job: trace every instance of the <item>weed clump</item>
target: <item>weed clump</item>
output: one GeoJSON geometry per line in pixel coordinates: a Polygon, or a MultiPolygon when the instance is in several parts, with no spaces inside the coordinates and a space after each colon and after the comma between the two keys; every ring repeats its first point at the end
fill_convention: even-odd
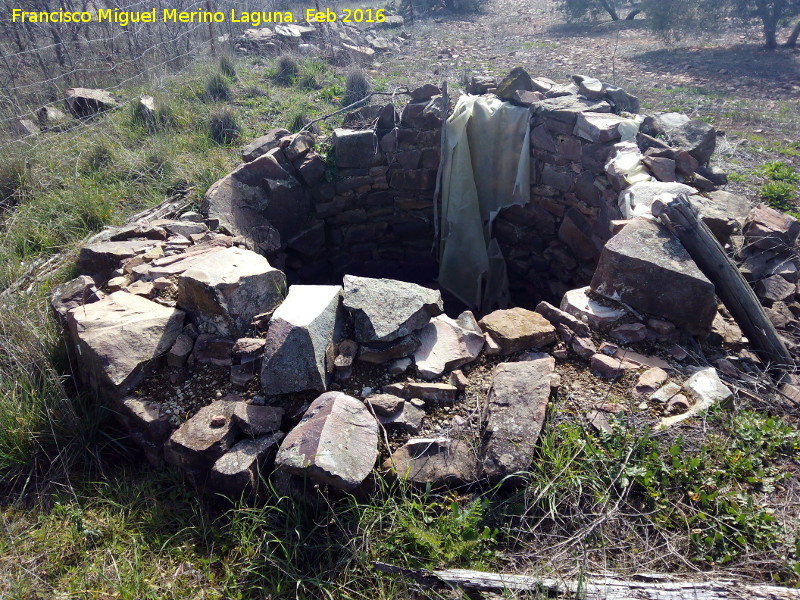
{"type": "Polygon", "coordinates": [[[299,88],[308,90],[313,89],[320,89],[323,85],[327,71],[327,65],[322,61],[315,58],[310,58],[302,61],[299,65],[299,70],[296,82],[299,88]]]}
{"type": "Polygon", "coordinates": [[[274,77],[277,82],[285,85],[289,85],[295,81],[299,72],[299,66],[297,61],[294,57],[287,55],[282,55],[277,62],[275,75],[274,77]]]}
{"type": "Polygon", "coordinates": [[[20,156],[11,156],[0,162],[0,212],[18,203],[26,185],[26,171],[24,159],[20,156]]]}
{"type": "Polygon", "coordinates": [[[153,111],[149,111],[141,102],[132,102],[130,105],[130,122],[132,127],[137,128],[143,128],[149,133],[153,134],[163,130],[174,128],[177,124],[177,120],[170,106],[159,99],[155,99],[153,111]]]}
{"type": "Polygon", "coordinates": [[[205,91],[205,96],[208,101],[229,101],[231,97],[231,93],[230,86],[227,79],[220,73],[214,73],[209,78],[206,84],[205,91]]]}
{"type": "Polygon", "coordinates": [[[113,149],[105,142],[99,142],[92,147],[88,154],[84,158],[81,170],[84,174],[90,174],[104,169],[110,165],[113,161],[113,149]]]}
{"type": "Polygon", "coordinates": [[[231,57],[227,55],[222,55],[219,61],[220,72],[226,77],[232,80],[236,80],[237,76],[235,65],[231,57]]]}
{"type": "Polygon", "coordinates": [[[357,70],[348,73],[346,77],[345,86],[345,93],[342,99],[342,106],[348,106],[365,98],[371,92],[371,83],[363,71],[357,70]]]}
{"type": "Polygon", "coordinates": [[[228,108],[223,108],[211,114],[208,124],[210,137],[219,144],[226,145],[233,143],[239,137],[241,130],[238,120],[234,112],[228,108]]]}
{"type": "Polygon", "coordinates": [[[307,114],[305,108],[301,106],[289,114],[287,128],[294,133],[298,132],[306,126],[311,121],[307,114]]]}

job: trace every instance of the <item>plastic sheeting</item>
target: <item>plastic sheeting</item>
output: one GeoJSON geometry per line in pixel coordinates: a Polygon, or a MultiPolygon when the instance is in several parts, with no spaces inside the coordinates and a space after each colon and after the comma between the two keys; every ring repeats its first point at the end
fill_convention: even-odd
{"type": "Polygon", "coordinates": [[[472,308],[485,312],[497,307],[507,306],[509,301],[508,282],[505,261],[498,244],[492,237],[492,224],[500,209],[515,204],[524,205],[530,200],[530,113],[527,108],[515,106],[496,98],[461,95],[446,125],[445,144],[441,175],[442,207],[439,284],[472,308]]]}

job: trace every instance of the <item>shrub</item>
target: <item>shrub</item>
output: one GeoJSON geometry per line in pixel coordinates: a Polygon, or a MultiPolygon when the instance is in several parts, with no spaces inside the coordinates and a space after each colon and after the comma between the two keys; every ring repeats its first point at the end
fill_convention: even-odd
{"type": "Polygon", "coordinates": [[[371,92],[371,85],[366,75],[361,70],[356,70],[348,73],[346,77],[345,86],[345,93],[342,99],[342,105],[347,106],[365,98],[371,92]]]}
{"type": "Polygon", "coordinates": [[[226,78],[221,73],[214,73],[209,78],[206,84],[205,91],[206,100],[215,101],[228,101],[231,97],[231,93],[230,86],[226,78]]]}
{"type": "Polygon", "coordinates": [[[130,104],[130,119],[131,125],[135,128],[144,128],[150,133],[155,133],[159,131],[175,127],[177,121],[170,106],[165,104],[159,99],[155,99],[154,106],[153,117],[149,119],[140,102],[136,101],[130,104]]]}
{"type": "Polygon", "coordinates": [[[241,130],[235,113],[229,108],[224,108],[211,114],[208,125],[210,137],[217,143],[225,145],[232,143],[238,138],[241,130]]]}
{"type": "Polygon", "coordinates": [[[280,83],[286,85],[293,83],[297,76],[299,71],[299,65],[294,57],[287,55],[283,55],[278,59],[276,67],[275,80],[280,83]]]}
{"type": "Polygon", "coordinates": [[[222,55],[219,61],[219,67],[222,74],[232,80],[235,80],[237,76],[235,65],[231,57],[227,55],[222,55]]]}
{"type": "Polygon", "coordinates": [[[409,14],[413,11],[416,14],[422,14],[444,10],[456,12],[479,12],[485,3],[485,0],[403,0],[400,6],[401,13],[409,14]]]}
{"type": "Polygon", "coordinates": [[[268,97],[268,92],[262,88],[256,85],[251,85],[244,89],[244,96],[248,98],[263,98],[268,97]]]}

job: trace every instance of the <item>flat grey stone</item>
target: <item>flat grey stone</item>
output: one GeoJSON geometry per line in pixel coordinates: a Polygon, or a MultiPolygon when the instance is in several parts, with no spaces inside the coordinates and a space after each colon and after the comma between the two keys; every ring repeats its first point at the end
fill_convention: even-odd
{"type": "Polygon", "coordinates": [[[231,416],[237,402],[226,399],[213,402],[202,408],[193,416],[174,431],[165,445],[165,460],[171,464],[189,471],[199,472],[209,468],[231,447],[238,433],[238,428],[233,424],[231,416]]]}
{"type": "Polygon", "coordinates": [[[209,476],[209,484],[215,493],[223,494],[233,500],[237,500],[243,495],[252,495],[258,488],[259,480],[266,477],[270,474],[275,454],[283,437],[283,433],[275,432],[270,434],[238,442],[217,460],[211,469],[209,476]]]}
{"type": "Polygon", "coordinates": [[[431,318],[443,312],[443,304],[440,292],[414,284],[390,279],[377,279],[345,275],[344,280],[344,306],[354,315],[356,331],[356,340],[361,343],[368,342],[389,342],[408,335],[425,326],[431,318]]]}
{"type": "Polygon", "coordinates": [[[489,435],[485,447],[483,462],[483,473],[493,485],[515,473],[527,471],[532,463],[536,444],[543,425],[551,390],[550,377],[554,373],[555,359],[548,357],[530,361],[500,364],[495,368],[491,389],[486,399],[485,410],[486,429],[489,435]]]}
{"type": "Polygon", "coordinates": [[[413,438],[400,448],[384,463],[384,467],[393,470],[399,478],[419,484],[431,484],[433,488],[446,487],[453,487],[474,482],[477,478],[478,463],[476,455],[470,444],[466,441],[447,438],[413,438]]]}

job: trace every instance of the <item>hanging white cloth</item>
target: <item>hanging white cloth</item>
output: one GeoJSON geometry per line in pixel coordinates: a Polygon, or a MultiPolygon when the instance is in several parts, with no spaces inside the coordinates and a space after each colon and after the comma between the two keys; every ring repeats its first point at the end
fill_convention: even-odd
{"type": "Polygon", "coordinates": [[[462,95],[446,125],[446,144],[441,166],[442,211],[439,284],[472,308],[487,312],[496,307],[507,306],[509,301],[508,282],[504,257],[497,242],[492,237],[492,224],[500,209],[515,204],[525,205],[530,199],[530,110],[491,97],[462,95]]]}

